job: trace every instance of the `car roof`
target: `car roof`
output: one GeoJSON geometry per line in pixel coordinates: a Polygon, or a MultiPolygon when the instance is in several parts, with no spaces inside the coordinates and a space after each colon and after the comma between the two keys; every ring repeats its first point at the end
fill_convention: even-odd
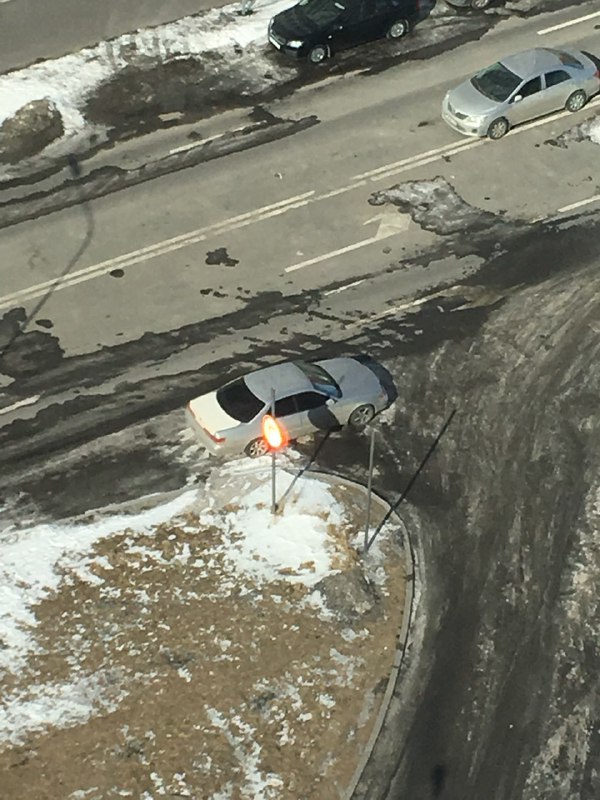
{"type": "Polygon", "coordinates": [[[556,51],[548,48],[535,48],[530,50],[524,51],[501,59],[501,63],[518,76],[524,79],[549,69],[566,68],[556,51]]]}
{"type": "Polygon", "coordinates": [[[275,389],[276,399],[301,392],[314,390],[313,385],[303,371],[293,362],[286,362],[261,369],[244,376],[244,380],[253,394],[265,403],[270,402],[272,389],[275,389]]]}

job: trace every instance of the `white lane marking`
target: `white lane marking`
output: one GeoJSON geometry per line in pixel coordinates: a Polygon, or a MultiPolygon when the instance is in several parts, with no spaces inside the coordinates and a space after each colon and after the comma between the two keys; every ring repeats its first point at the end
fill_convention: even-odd
{"type": "Polygon", "coordinates": [[[22,407],[31,405],[35,403],[40,399],[39,395],[26,398],[16,402],[10,406],[2,408],[0,408],[0,415],[7,414],[22,407]]]}
{"type": "Polygon", "coordinates": [[[52,279],[0,297],[0,309],[11,306],[15,301],[23,302],[43,295],[50,290],[59,290],[103,275],[117,267],[128,267],[195,244],[206,239],[209,235],[223,233],[241,228],[281,214],[292,208],[304,206],[315,193],[312,189],[310,192],[243,214],[220,223],[216,223],[201,229],[177,236],[96,264],[69,274],[63,278],[52,279]]]}
{"type": "MultiPolygon", "coordinates": [[[[115,268],[132,266],[203,241],[213,234],[220,234],[259,222],[320,200],[329,198],[365,185],[365,180],[361,180],[319,195],[313,190],[236,216],[220,222],[130,252],[77,271],[62,279],[52,279],[0,297],[0,309],[9,308],[16,302],[25,302],[42,296],[50,290],[60,290],[103,275],[115,268]]],[[[458,144],[454,142],[398,162],[385,165],[364,175],[378,174],[370,178],[373,182],[410,169],[426,165],[438,159],[490,143],[489,139],[477,139],[458,144]],[[431,158],[423,157],[432,154],[431,158]]],[[[563,111],[509,131],[508,137],[567,116],[571,113],[563,111]]],[[[598,105],[600,101],[600,96],[586,104],[585,109],[598,105]]]]}
{"type": "Polygon", "coordinates": [[[558,209],[558,213],[562,213],[573,210],[580,207],[596,202],[600,201],[600,194],[566,205],[558,209]]]}
{"type": "MultiPolygon", "coordinates": [[[[205,140],[201,139],[201,140],[183,145],[169,150],[170,155],[191,150],[201,146],[215,143],[222,139],[224,135],[218,135],[205,140]]],[[[242,125],[228,131],[226,135],[230,136],[233,134],[239,133],[246,129],[247,125],[242,125]]]]}
{"type": "Polygon", "coordinates": [[[398,161],[390,163],[358,175],[354,176],[354,179],[371,178],[376,175],[386,172],[397,167],[401,167],[412,162],[420,160],[429,156],[442,154],[456,146],[456,142],[452,142],[410,157],[404,158],[398,161]]]}
{"type": "Polygon", "coordinates": [[[339,188],[320,195],[315,196],[314,200],[322,200],[330,198],[346,192],[351,191],[359,187],[367,184],[367,180],[359,180],[357,181],[339,188]]]}
{"type": "MultiPolygon", "coordinates": [[[[447,157],[485,145],[494,144],[499,147],[498,143],[487,138],[466,139],[461,142],[453,142],[397,162],[393,162],[357,176],[357,178],[367,178],[374,182],[408,170],[424,166],[447,157]]],[[[572,112],[563,110],[554,114],[546,116],[532,122],[520,125],[510,130],[507,136],[514,136],[540,126],[569,116],[572,112]]],[[[600,95],[588,102],[584,108],[594,107],[600,103],[600,95]]]]}
{"type": "Polygon", "coordinates": [[[188,151],[214,140],[199,140],[201,141],[194,142],[174,148],[170,149],[169,152],[170,155],[188,151]]]}
{"type": "Polygon", "coordinates": [[[456,145],[453,149],[449,149],[442,153],[435,155],[383,172],[377,176],[372,177],[370,181],[376,181],[396,175],[409,170],[427,165],[451,156],[457,154],[482,146],[490,141],[486,139],[475,139],[462,144],[456,145]]]}
{"type": "Polygon", "coordinates": [[[552,32],[581,23],[600,16],[600,11],[597,11],[553,26],[537,31],[538,35],[545,35],[552,32]]]}
{"type": "Polygon", "coordinates": [[[415,300],[404,303],[385,310],[364,318],[345,324],[343,328],[348,329],[356,327],[360,327],[411,308],[417,307],[435,298],[443,295],[444,291],[440,291],[424,296],[415,300]]]}
{"type": "Polygon", "coordinates": [[[287,267],[284,270],[285,273],[290,273],[335,257],[367,246],[373,243],[382,240],[375,235],[375,236],[321,255],[287,267]]]}
{"type": "Polygon", "coordinates": [[[408,229],[411,219],[408,214],[400,214],[394,210],[380,213],[364,222],[363,225],[379,222],[376,234],[373,236],[355,243],[320,255],[285,268],[284,272],[289,273],[365,247],[373,243],[382,241],[408,229]]]}
{"type": "Polygon", "coordinates": [[[360,279],[347,284],[337,288],[324,292],[324,296],[327,296],[340,293],[349,289],[357,286],[365,282],[367,279],[360,279]]]}

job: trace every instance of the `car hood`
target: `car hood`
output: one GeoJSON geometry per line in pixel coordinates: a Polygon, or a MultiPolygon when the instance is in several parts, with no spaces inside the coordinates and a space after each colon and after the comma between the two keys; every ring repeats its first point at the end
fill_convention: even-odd
{"type": "Polygon", "coordinates": [[[188,403],[188,408],[199,425],[211,433],[217,433],[238,426],[240,423],[224,411],[218,402],[215,391],[195,398],[188,403]]]}
{"type": "Polygon", "coordinates": [[[358,399],[364,396],[373,399],[382,392],[382,387],[377,377],[365,366],[352,358],[335,358],[317,362],[321,366],[336,380],[342,392],[342,397],[350,397],[354,396],[358,399]]]}
{"type": "Polygon", "coordinates": [[[468,116],[481,116],[493,112],[500,104],[499,102],[492,100],[484,95],[474,87],[470,80],[467,80],[454,89],[450,90],[447,95],[447,99],[454,110],[459,112],[468,116]]]}
{"type": "Polygon", "coordinates": [[[273,31],[287,40],[300,39],[316,32],[318,28],[303,12],[297,5],[281,12],[273,17],[271,21],[271,26],[273,31]]]}

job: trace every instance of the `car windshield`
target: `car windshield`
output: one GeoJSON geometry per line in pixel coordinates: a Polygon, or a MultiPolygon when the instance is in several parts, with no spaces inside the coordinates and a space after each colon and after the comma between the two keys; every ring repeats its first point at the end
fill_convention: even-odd
{"type": "Polygon", "coordinates": [[[219,389],[216,394],[217,401],[223,410],[230,416],[240,422],[247,423],[254,419],[264,407],[264,403],[253,394],[248,387],[243,378],[240,378],[219,389]]]}
{"type": "Polygon", "coordinates": [[[497,63],[482,70],[474,76],[471,80],[472,85],[481,93],[488,98],[498,102],[506,100],[519,85],[522,81],[517,75],[500,63],[497,63]]]}
{"type": "Polygon", "coordinates": [[[317,364],[303,361],[296,361],[295,363],[303,372],[316,390],[338,398],[342,395],[340,387],[331,375],[325,370],[317,364]]]}
{"type": "Polygon", "coordinates": [[[314,25],[320,28],[328,26],[337,20],[345,10],[345,6],[334,0],[300,0],[299,7],[301,7],[304,14],[314,25]]]}

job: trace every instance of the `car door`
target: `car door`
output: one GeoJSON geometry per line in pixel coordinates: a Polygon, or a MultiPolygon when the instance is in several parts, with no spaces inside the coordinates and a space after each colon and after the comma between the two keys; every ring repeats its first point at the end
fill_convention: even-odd
{"type": "Polygon", "coordinates": [[[355,46],[367,41],[373,37],[371,26],[372,22],[372,15],[371,11],[372,5],[368,0],[344,0],[344,4],[346,8],[339,25],[333,35],[332,42],[336,49],[343,49],[355,46]]]}
{"type": "Polygon", "coordinates": [[[563,108],[569,96],[577,88],[571,75],[565,69],[556,69],[546,73],[544,77],[545,87],[543,91],[547,98],[549,112],[558,110],[563,108]]]}
{"type": "Polygon", "coordinates": [[[295,397],[298,419],[298,435],[304,435],[312,433],[316,431],[326,431],[339,426],[339,422],[327,402],[328,396],[315,391],[307,391],[297,394],[295,397]]]}
{"type": "Polygon", "coordinates": [[[513,125],[531,120],[548,113],[547,105],[547,101],[542,90],[542,75],[525,81],[516,91],[510,101],[508,113],[509,121],[513,125]]]}
{"type": "Polygon", "coordinates": [[[295,395],[291,395],[278,399],[275,403],[275,416],[282,424],[290,438],[294,438],[302,433],[303,416],[298,410],[295,395]]]}

